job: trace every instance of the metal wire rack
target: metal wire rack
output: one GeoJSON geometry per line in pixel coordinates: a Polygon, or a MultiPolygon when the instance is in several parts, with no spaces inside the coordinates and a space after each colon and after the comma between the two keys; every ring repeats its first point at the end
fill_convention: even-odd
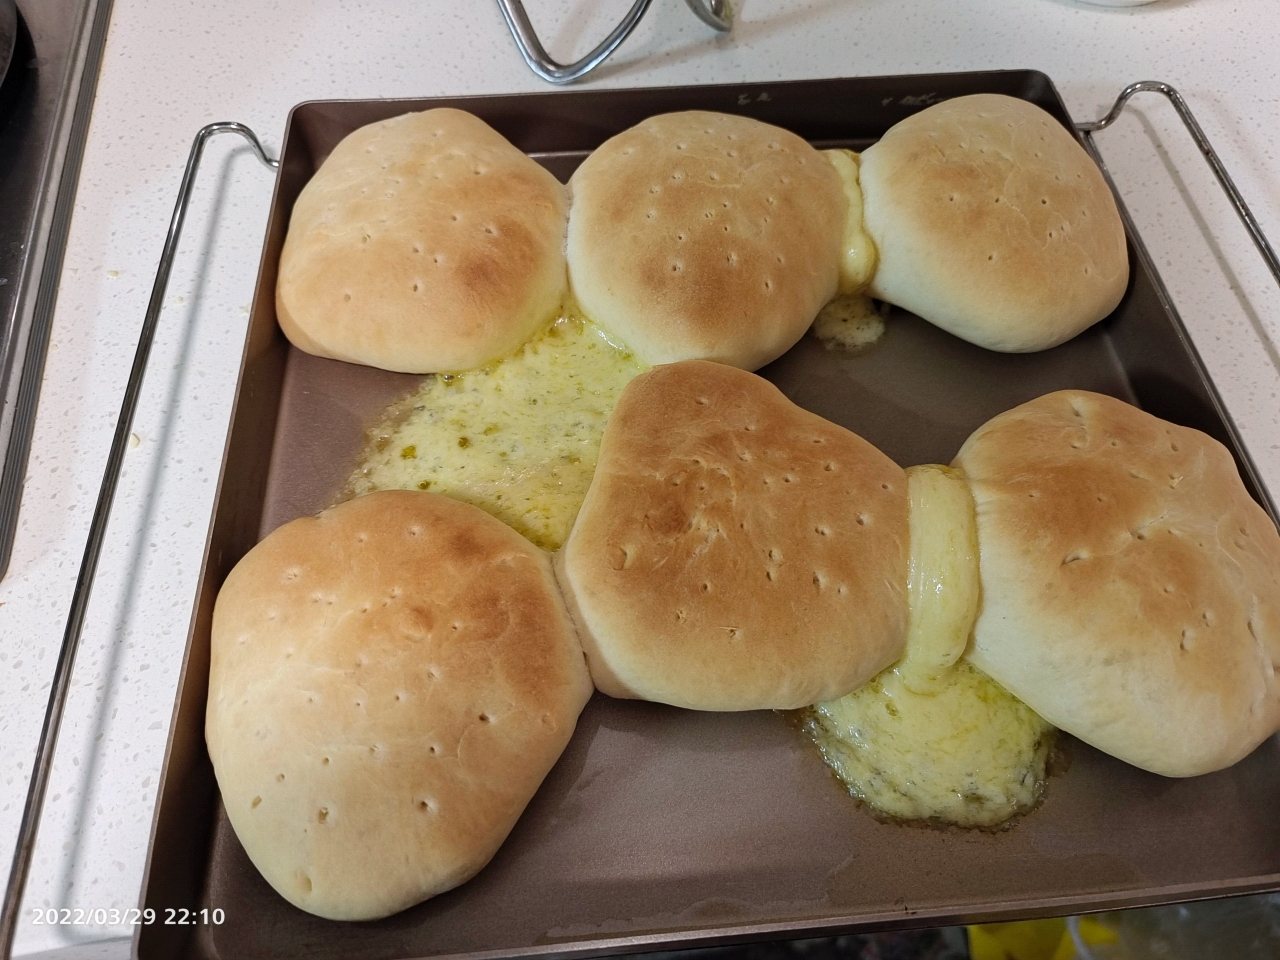
{"type": "MultiPolygon", "coordinates": [[[[201,128],[192,144],[162,252],[97,500],[57,662],[0,917],[0,960],[10,960],[23,894],[25,890],[76,655],[136,408],[194,183],[205,146],[214,137],[229,132],[247,139],[258,159],[270,169],[278,169],[279,161],[268,154],[251,128],[236,122],[217,122],[201,128]]],[[[1133,95],[1146,91],[1161,94],[1171,102],[1232,204],[1279,287],[1280,259],[1181,95],[1169,84],[1157,81],[1140,81],[1124,87],[1109,112],[1098,120],[1075,124],[1087,150],[1099,165],[1114,191],[1115,186],[1092,136],[1113,124],[1133,95]]],[[[552,63],[550,82],[567,82],[581,76],[605,59],[627,37],[652,0],[637,0],[628,17],[598,48],[581,61],[564,68],[552,63]]],[[[543,76],[538,62],[546,59],[519,0],[499,0],[517,41],[534,71],[543,76]],[[530,41],[533,52],[543,56],[531,58],[525,47],[530,41]],[[528,32],[518,32],[522,23],[528,32]]],[[[699,0],[686,0],[699,16],[718,29],[728,29],[731,15],[725,0],[711,0],[710,10],[699,0]]],[[[1171,303],[1167,290],[1155,273],[1159,296],[1171,303]]]]}

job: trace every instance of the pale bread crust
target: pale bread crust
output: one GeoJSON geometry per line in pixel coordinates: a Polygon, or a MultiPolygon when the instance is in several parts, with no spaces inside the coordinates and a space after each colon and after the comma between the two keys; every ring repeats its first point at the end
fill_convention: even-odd
{"type": "Polygon", "coordinates": [[[867,441],[791,403],[770,382],[711,361],[689,361],[655,368],[630,381],[605,430],[596,474],[574,527],[557,561],[557,575],[578,628],[597,689],[611,696],[646,699],[699,710],[791,709],[843,696],[901,657],[905,635],[908,532],[905,474],[867,441]]]}
{"type": "Polygon", "coordinates": [[[409,373],[449,372],[475,368],[506,355],[528,340],[556,312],[568,284],[563,249],[567,218],[567,191],[553,176],[478,118],[459,110],[440,108],[401,116],[362,127],[340,142],[296,199],[281,257],[277,286],[277,317],[284,334],[299,348],[315,355],[409,373]]]}
{"type": "Polygon", "coordinates": [[[959,337],[989,349],[1008,352],[1036,351],[1062,343],[1108,315],[1121,300],[1128,282],[1129,265],[1123,225],[1113,197],[1099,169],[1065,128],[1041,109],[1020,99],[986,94],[950,99],[899,122],[860,156],[865,226],[876,245],[879,259],[869,293],[904,308],[959,337]]]}
{"type": "Polygon", "coordinates": [[[206,739],[229,818],[250,859],[278,893],[303,910],[331,919],[360,920],[389,915],[468,880],[489,861],[562,751],[593,688],[545,554],[477,508],[428,493],[396,491],[371,494],[277,529],[239,562],[222,587],[214,611],[206,739]]]}
{"type": "Polygon", "coordinates": [[[821,307],[836,294],[847,203],[838,172],[819,152],[791,132],[744,117],[695,111],[654,116],[605,142],[583,162],[569,182],[572,194],[567,245],[571,288],[585,314],[651,364],[708,358],[752,371],[779,356],[801,338],[821,307]]]}
{"type": "Polygon", "coordinates": [[[1275,674],[1280,657],[1280,536],[1265,512],[1247,495],[1230,454],[1220,443],[1197,431],[1165,422],[1119,400],[1078,390],[1047,395],[996,417],[971,435],[954,461],[969,479],[977,507],[983,604],[968,657],[1052,724],[1127,762],[1166,776],[1192,776],[1230,766],[1280,727],[1280,693],[1275,674]]]}

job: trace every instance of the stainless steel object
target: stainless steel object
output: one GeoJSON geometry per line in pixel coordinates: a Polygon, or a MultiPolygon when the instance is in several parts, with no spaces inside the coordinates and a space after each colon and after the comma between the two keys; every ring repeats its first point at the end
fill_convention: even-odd
{"type": "Polygon", "coordinates": [[[1118,118],[1124,107],[1134,94],[1141,92],[1155,92],[1164,96],[1170,101],[1215,175],[1250,235],[1276,282],[1280,286],[1280,260],[1251,210],[1239,192],[1221,160],[1181,95],[1170,84],[1158,81],[1138,81],[1124,88],[1108,113],[1101,119],[1076,125],[1093,157],[1105,172],[1106,168],[1093,143],[1092,134],[1107,128],[1118,118]]]}
{"type": "MultiPolygon", "coordinates": [[[[901,381],[906,365],[931,352],[947,361],[935,370],[962,370],[962,380],[990,385],[1002,394],[984,400],[992,408],[986,416],[1017,403],[1004,393],[1025,391],[1029,385],[1009,376],[1014,367],[1032,369],[1036,387],[1080,386],[1085,388],[1134,392],[1156,413],[1168,414],[1171,408],[1183,411],[1181,420],[1222,438],[1232,448],[1249,489],[1275,518],[1278,514],[1121,205],[1145,288],[1129,292],[1147,302],[1128,305],[1133,316],[1106,333],[1097,328],[1057,350],[1025,357],[989,353],[954,340],[905,314],[897,319],[913,343],[897,355],[882,350],[886,381],[901,381]],[[1107,356],[1141,357],[1145,367],[1135,365],[1128,385],[1101,370],[1107,356]],[[1174,343],[1151,339],[1152,331],[1174,329],[1174,343]],[[966,360],[985,365],[980,377],[964,373],[966,360]],[[1112,343],[1099,353],[1090,336],[1111,336],[1112,343]],[[1085,377],[1089,382],[1055,383],[1066,376],[1085,377]],[[958,367],[947,351],[964,354],[958,367]],[[1168,370],[1180,371],[1169,384],[1168,370]]],[[[184,835],[193,819],[211,815],[210,792],[214,789],[200,733],[203,718],[203,684],[207,682],[207,645],[189,644],[156,812],[143,903],[155,906],[171,901],[176,907],[222,906],[197,897],[242,897],[238,905],[247,913],[274,897],[244,859],[221,811],[214,826],[214,857],[230,858],[210,880],[198,861],[207,852],[207,826],[198,827],[196,836],[184,835]]],[[[414,379],[298,355],[292,398],[285,382],[287,345],[270,319],[276,253],[283,241],[283,210],[310,175],[310,148],[299,150],[289,168],[289,143],[282,156],[287,164],[278,183],[227,452],[271,444],[279,417],[296,416],[300,396],[358,395],[357,404],[372,413],[414,379]]],[[[235,132],[251,142],[260,160],[273,168],[280,162],[269,157],[250,129],[234,123],[213,124],[198,132],[181,185],[109,457],[60,655],[0,923],[0,960],[8,960],[75,654],[135,407],[193,181],[205,142],[216,133],[235,132]]],[[[1008,877],[1008,903],[998,913],[945,904],[929,913],[911,909],[902,898],[877,913],[812,915],[812,906],[797,902],[803,916],[744,917],[739,899],[709,902],[707,915],[664,915],[665,933],[647,932],[616,919],[612,932],[598,924],[569,929],[557,939],[532,940],[521,951],[528,954],[586,954],[629,946],[638,949],[674,943],[707,944],[762,936],[794,936],[859,926],[865,929],[910,926],[927,920],[963,920],[1096,908],[1102,903],[1095,891],[1042,899],[1037,906],[1016,906],[1016,892],[1027,882],[1024,860],[1015,860],[1008,877]]],[[[302,480],[273,481],[269,488],[266,462],[247,464],[227,460],[221,477],[218,504],[204,565],[192,636],[208,629],[216,586],[254,538],[299,514],[323,505],[334,477],[321,476],[315,468],[324,458],[299,457],[297,444],[360,444],[359,417],[354,430],[330,409],[306,430],[281,431],[283,445],[293,448],[273,453],[281,462],[304,462],[310,465],[302,480]]],[[[545,125],[563,128],[543,144],[520,144],[552,170],[565,177],[594,144],[575,140],[574,120],[583,112],[631,123],[652,108],[744,109],[761,119],[807,126],[810,140],[850,143],[871,137],[877,121],[864,118],[853,124],[864,132],[843,138],[834,133],[829,119],[809,107],[814,102],[826,102],[820,94],[838,81],[661,91],[614,91],[591,95],[580,106],[568,106],[568,96],[538,97],[545,125]]],[[[946,460],[955,443],[973,425],[923,420],[915,409],[888,406],[876,421],[858,425],[858,430],[903,462],[946,460]]],[[[763,371],[800,404],[840,421],[840,399],[832,400],[829,368],[813,375],[825,352],[802,341],[795,351],[763,371]]],[[[1132,94],[1147,89],[1170,95],[1280,282],[1274,252],[1179,96],[1168,85],[1145,82],[1127,87],[1103,120],[1075,125],[1101,165],[1090,134],[1110,124],[1132,94]]],[[[763,744],[777,755],[786,748],[779,732],[764,715],[740,715],[749,730],[720,715],[688,715],[683,720],[683,747],[689,756],[708,743],[763,744]]],[[[1235,880],[1144,887],[1106,899],[1106,906],[1129,906],[1203,896],[1280,888],[1280,870],[1235,880]]],[[[896,119],[937,100],[974,91],[963,74],[923,78],[881,78],[897,94],[871,98],[896,119]]],[[[200,945],[191,952],[188,930],[167,925],[137,929],[134,954],[147,957],[218,956],[220,945],[209,930],[197,935],[200,945]]],[[[504,854],[459,893],[446,895],[457,914],[458,897],[498,897],[485,921],[487,925],[507,911],[541,914],[543,904],[503,900],[504,854]]],[[[1080,746],[1076,766],[1127,779],[1117,793],[1108,795],[1108,803],[1131,796],[1141,798],[1150,786],[1141,779],[1149,776],[1080,746]]],[[[383,928],[373,924],[361,924],[350,937],[341,925],[324,927],[328,934],[313,940],[289,940],[290,943],[309,943],[312,955],[352,954],[383,928]]],[[[627,730],[637,726],[635,711],[661,713],[665,708],[594,700],[580,725],[627,730]]],[[[590,760],[580,736],[570,748],[539,796],[552,792],[562,796],[577,785],[565,782],[565,766],[580,768],[590,760]]],[[[339,104],[336,112],[363,111],[363,122],[389,117],[424,105],[408,101],[339,104]]],[[[453,104],[483,112],[486,103],[494,111],[489,120],[518,117],[527,98],[478,98],[453,104]]],[[[1275,757],[1265,747],[1242,763],[1240,784],[1262,784],[1275,757]]],[[[539,811],[537,799],[504,850],[529,852],[530,821],[565,810],[539,811]]],[[[1030,74],[1026,84],[1046,106],[1060,102],[1042,75],[1030,74]]],[[[1021,74],[981,74],[994,90],[1016,94],[1021,74]]],[[[325,114],[311,135],[318,141],[334,140],[343,121],[325,114]]],[[[1198,784],[1211,791],[1212,778],[1161,786],[1170,797],[1179,790],[1190,791],[1189,804],[1194,809],[1198,784]]],[[[827,896],[857,889],[856,877],[830,874],[826,881],[827,896]]],[[[288,940],[297,912],[277,913],[268,927],[288,940]]],[[[1033,837],[1024,856],[1053,854],[1054,835],[1033,837]]],[[[1266,843],[1244,836],[1239,850],[1253,851],[1261,864],[1269,856],[1266,843]]],[[[1130,826],[1137,847],[1148,848],[1145,812],[1130,826]]],[[[411,939],[398,938],[396,918],[386,922],[385,932],[410,952],[417,948],[411,939]]],[[[813,857],[842,840],[836,835],[817,837],[813,857]]],[[[561,859],[551,864],[550,882],[575,864],[561,859]]],[[[885,395],[868,394],[875,402],[853,404],[862,411],[885,405],[885,395]]],[[[909,834],[915,847],[932,843],[928,830],[909,834]]],[[[1030,822],[1006,835],[1030,839],[1035,828],[1030,822]]],[[[1110,808],[1102,819],[1123,821],[1128,811],[1110,808]]],[[[925,393],[936,392],[943,377],[921,383],[925,393]]],[[[718,855],[739,862],[743,851],[718,850],[718,855]]],[[[891,874],[901,867],[887,858],[879,867],[891,874]]],[[[1173,797],[1171,809],[1188,807],[1188,797],[1173,797]]],[[[445,908],[445,896],[417,910],[445,908]]],[[[1194,823],[1186,834],[1187,843],[1199,836],[1194,823]]],[[[998,842],[981,834],[972,845],[998,842]]],[[[607,900],[616,895],[607,885],[599,895],[607,900]]],[[[1065,854],[1073,871],[1082,866],[1065,854]]],[[[816,760],[816,776],[828,777],[816,760]]],[[[971,881],[959,877],[960,889],[971,881]]]]}
{"type": "Polygon", "coordinates": [[[6,171],[0,185],[0,576],[4,575],[12,546],[63,255],[112,0],[20,0],[12,61],[0,89],[0,169],[6,171]]]}
{"type": "Polygon", "coordinates": [[[221,133],[236,133],[249,141],[259,159],[274,170],[279,163],[268,155],[253,131],[238,122],[223,122],[206,125],[196,136],[185,169],[126,388],[74,593],[70,613],[56,666],[49,701],[41,733],[0,920],[0,959],[9,960],[23,895],[38,831],[39,822],[77,651],[109,517],[148,360],[195,178],[206,142],[221,133]]]}
{"type": "MultiPolygon", "coordinates": [[[[595,48],[581,59],[571,64],[563,65],[552,59],[542,45],[520,0],[498,0],[499,6],[520,52],[530,69],[542,79],[554,84],[567,84],[583,77],[610,56],[627,38],[635,28],[649,7],[651,0],[637,0],[618,26],[595,48]]],[[[728,0],[686,0],[687,4],[700,20],[716,31],[729,32],[732,26],[733,14],[728,0]]]]}
{"type": "MultiPolygon", "coordinates": [[[[444,105],[471,110],[563,180],[602,141],[654,113],[690,109],[733,111],[778,124],[819,145],[862,148],[923,105],[976,91],[1022,96],[1071,123],[1048,78],[1029,72],[568,92],[426,101],[327,101],[300,105],[290,114],[241,375],[199,587],[150,847],[144,904],[158,911],[185,906],[225,910],[226,923],[189,930],[139,927],[135,948],[141,960],[306,955],[313,960],[577,956],[1094,910],[1280,888],[1280,823],[1264,814],[1280,802],[1280,738],[1273,739],[1236,767],[1207,777],[1167,782],[1072,741],[1070,770],[1052,780],[1043,806],[1004,834],[939,832],[882,824],[860,812],[784,718],[770,712],[710,715],[595,696],[584,712],[572,741],[492,863],[467,885],[383,921],[350,926],[301,914],[274,894],[246,857],[221,807],[203,739],[213,602],[227,573],[254,543],[281,524],[324,508],[341,486],[364,439],[363,426],[417,378],[316,358],[290,347],[274,319],[275,268],[292,205],[322,158],[351,129],[408,111],[444,105]]],[[[1215,436],[1234,451],[1247,487],[1262,504],[1270,502],[1130,223],[1132,283],[1119,309],[1104,322],[1056,349],[1027,355],[996,354],[964,343],[904,311],[894,311],[882,342],[860,355],[829,351],[809,336],[760,373],[801,406],[857,432],[900,463],[947,462],[970,431],[993,415],[1050,390],[1072,387],[1107,392],[1215,436]]]]}

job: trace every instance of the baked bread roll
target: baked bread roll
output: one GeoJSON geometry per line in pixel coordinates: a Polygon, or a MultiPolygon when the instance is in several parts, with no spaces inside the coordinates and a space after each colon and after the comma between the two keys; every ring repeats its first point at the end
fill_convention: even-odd
{"type": "Polygon", "coordinates": [[[950,99],[900,122],[861,155],[859,173],[866,229],[876,244],[878,259],[869,294],[903,307],[959,337],[992,350],[1018,352],[1041,350],[1065,342],[1110,313],[1125,293],[1129,267],[1124,229],[1112,193],[1095,163],[1060,122],[1025,100],[987,94],[950,99]]]}
{"type": "Polygon", "coordinates": [[[567,246],[571,288],[585,314],[651,364],[703,358],[753,370],[778,357],[801,338],[821,307],[836,294],[847,203],[839,175],[831,163],[802,139],[785,130],[744,117],[693,111],[655,116],[605,142],[583,162],[570,181],[572,195],[567,246]]]}
{"type": "Polygon", "coordinates": [[[398,491],[371,494],[279,528],[248,553],[230,573],[215,603],[206,738],[228,816],[253,864],[282,896],[304,910],[330,919],[363,920],[389,915],[467,881],[489,861],[566,745],[591,691],[590,679],[545,554],[480,509],[428,493],[398,491]]]}
{"type": "Polygon", "coordinates": [[[597,689],[614,697],[639,698],[700,710],[790,709],[842,696],[898,659],[905,639],[908,532],[905,474],[866,440],[787,401],[772,383],[716,362],[690,361],[651,369],[628,384],[606,428],[595,476],[570,536],[557,559],[557,575],[577,625],[597,689]]]}
{"type": "Polygon", "coordinates": [[[281,256],[277,285],[277,317],[289,341],[310,354],[409,373],[449,372],[475,368],[505,355],[523,343],[558,310],[567,282],[563,253],[567,202],[565,189],[554,177],[477,117],[459,110],[442,108],[400,116],[360,128],[340,142],[297,198],[281,256]]]}
{"type": "Polygon", "coordinates": [[[1080,390],[1047,395],[996,417],[971,435],[954,461],[967,475],[976,502],[983,601],[969,653],[970,660],[1052,724],[1127,762],[1166,776],[1192,776],[1230,766],[1280,727],[1280,695],[1275,674],[1280,658],[1280,536],[1266,513],[1247,495],[1228,450],[1201,432],[1168,423],[1118,400],[1080,390]]]}

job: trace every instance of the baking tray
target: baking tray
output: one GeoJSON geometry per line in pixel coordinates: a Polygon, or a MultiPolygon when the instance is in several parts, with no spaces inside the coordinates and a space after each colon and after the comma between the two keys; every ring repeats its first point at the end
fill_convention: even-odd
{"type": "MultiPolygon", "coordinates": [[[[398,958],[592,955],[851,931],[1065,914],[1280,888],[1280,745],[1274,737],[1238,765],[1214,775],[1175,781],[1137,770],[1064,736],[1067,769],[1050,780],[1043,804],[1008,831],[995,833],[880,823],[852,801],[786,715],[767,712],[712,714],[594,696],[568,748],[491,864],[464,886],[383,921],[354,924],[319,920],[285,903],[255,872],[224,816],[203,739],[212,608],[217,591],[233,564],[268,531],[330,503],[353,466],[368,422],[419,379],[311,357],[290,347],[274,321],[276,263],[294,199],[337,140],[360,125],[414,110],[455,105],[479,115],[563,180],[598,143],[654,113],[695,108],[741,113],[789,128],[818,145],[863,148],[901,118],[948,97],[990,91],[1028,99],[1071,126],[1051,80],[1037,71],[1002,72],[425,100],[331,101],[302,103],[289,116],[235,405],[159,793],[142,901],[159,919],[137,929],[134,955],[147,960],[226,957],[398,958]],[[222,910],[223,923],[163,924],[204,908],[222,910]]],[[[1072,341],[1042,354],[1002,355],[969,345],[903,311],[893,310],[882,342],[862,354],[829,351],[809,337],[761,372],[801,405],[862,435],[903,465],[949,461],[971,431],[993,415],[1051,390],[1073,387],[1113,394],[1172,421],[1202,429],[1231,447],[1252,495],[1271,510],[1270,502],[1126,215],[1133,269],[1129,289],[1114,315],[1072,341]]]]}

